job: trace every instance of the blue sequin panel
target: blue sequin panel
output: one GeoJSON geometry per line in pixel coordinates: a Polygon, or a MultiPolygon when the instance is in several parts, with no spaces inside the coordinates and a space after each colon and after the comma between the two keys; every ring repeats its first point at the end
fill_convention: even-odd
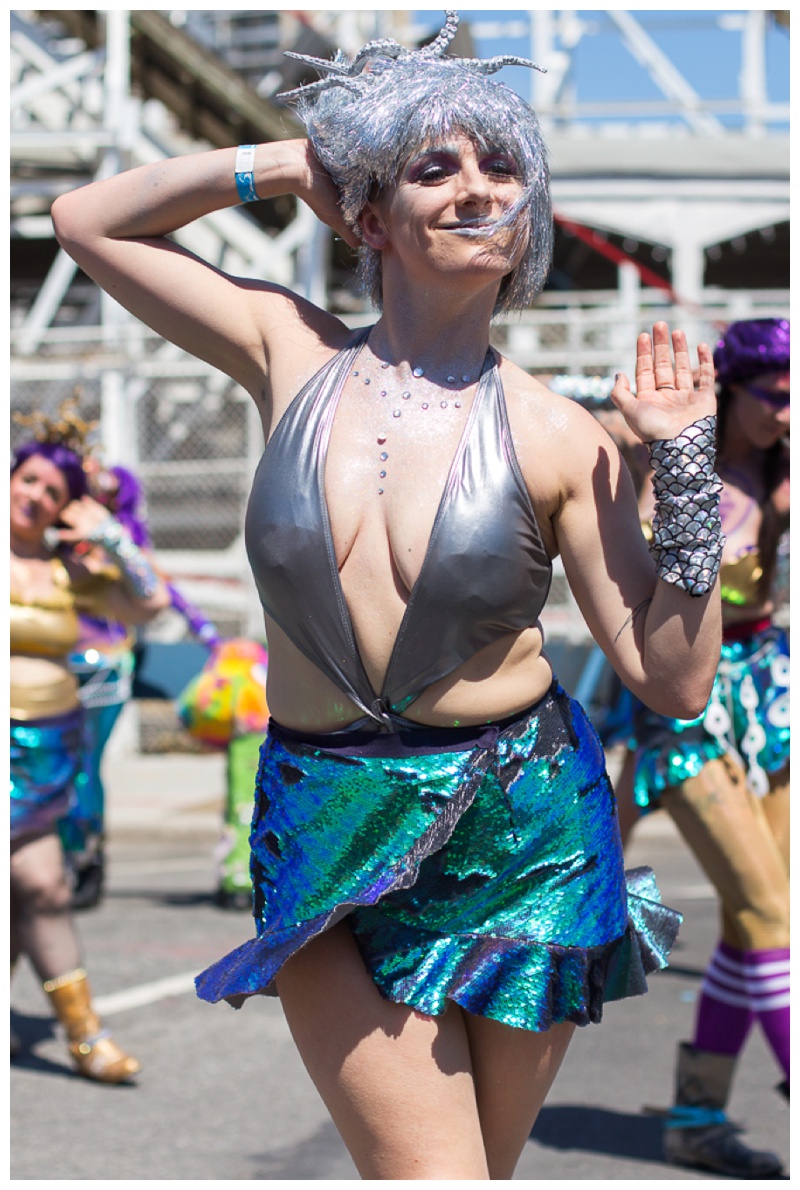
{"type": "Polygon", "coordinates": [[[368,970],[384,995],[431,1014],[442,1012],[449,998],[476,1012],[526,1028],[545,1029],[556,1020],[600,1020],[604,1000],[645,991],[645,973],[664,964],[679,917],[663,907],[648,872],[639,877],[635,897],[628,897],[614,801],[599,740],[580,707],[558,688],[490,744],[467,751],[398,757],[348,756],[268,737],[262,749],[251,840],[256,937],[197,978],[199,996],[239,1005],[248,994],[271,991],[274,974],[298,947],[346,913],[368,970]]]}

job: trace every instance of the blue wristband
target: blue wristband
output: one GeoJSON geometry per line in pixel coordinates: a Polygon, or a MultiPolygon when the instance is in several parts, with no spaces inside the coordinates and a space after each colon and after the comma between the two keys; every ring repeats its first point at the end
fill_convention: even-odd
{"type": "Polygon", "coordinates": [[[256,192],[253,168],[254,164],[255,144],[242,145],[237,148],[234,170],[237,192],[242,203],[258,201],[259,197],[256,192]]]}

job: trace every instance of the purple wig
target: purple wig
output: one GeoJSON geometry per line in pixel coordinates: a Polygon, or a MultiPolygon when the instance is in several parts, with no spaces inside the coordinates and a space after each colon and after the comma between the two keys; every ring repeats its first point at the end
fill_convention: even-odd
{"type": "Polygon", "coordinates": [[[12,460],[11,475],[31,457],[40,456],[48,460],[61,471],[66,479],[70,500],[80,499],[88,490],[87,480],[81,457],[60,443],[52,443],[33,440],[16,449],[12,460]]]}
{"type": "Polygon", "coordinates": [[[150,538],[145,521],[139,509],[142,496],[142,486],[134,474],[123,466],[113,466],[110,470],[117,480],[117,490],[104,500],[109,509],[128,531],[138,547],[146,547],[150,546],[150,538]]]}
{"type": "Polygon", "coordinates": [[[764,372],[784,372],[790,368],[790,324],[788,319],[764,318],[738,321],[730,324],[716,345],[714,352],[714,361],[718,382],[722,388],[745,381],[764,372]]]}

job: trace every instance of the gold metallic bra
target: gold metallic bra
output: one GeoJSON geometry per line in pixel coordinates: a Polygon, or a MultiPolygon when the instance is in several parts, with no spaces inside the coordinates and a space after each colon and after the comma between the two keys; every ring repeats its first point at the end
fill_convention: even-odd
{"type": "MultiPolygon", "coordinates": [[[[764,601],[759,590],[759,586],[763,571],[757,547],[751,547],[743,552],[739,557],[732,561],[722,563],[719,573],[721,598],[724,603],[738,607],[760,606],[764,601]]],[[[642,531],[649,544],[653,538],[652,521],[644,520],[641,524],[642,531]]]]}
{"type": "Polygon", "coordinates": [[[10,601],[10,648],[12,654],[17,653],[61,659],[65,658],[74,646],[78,636],[78,625],[74,595],[70,587],[69,576],[62,562],[54,558],[51,563],[53,580],[53,590],[48,596],[29,600],[12,590],[10,601]]]}
{"type": "Polygon", "coordinates": [[[736,560],[721,564],[719,575],[720,579],[721,599],[725,603],[739,607],[759,606],[763,601],[763,597],[760,593],[759,586],[763,571],[758,550],[754,547],[741,554],[736,560]]]}
{"type": "Polygon", "coordinates": [[[10,654],[35,659],[19,667],[12,668],[10,690],[10,712],[12,720],[25,721],[48,719],[71,711],[78,706],[77,682],[66,666],[66,660],[78,637],[78,620],[68,574],[60,559],[52,559],[53,590],[46,596],[30,601],[12,591],[10,601],[10,654]]]}

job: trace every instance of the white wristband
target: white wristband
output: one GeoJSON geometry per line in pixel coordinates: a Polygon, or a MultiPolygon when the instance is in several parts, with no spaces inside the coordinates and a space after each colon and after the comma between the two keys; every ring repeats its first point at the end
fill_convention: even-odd
{"type": "Polygon", "coordinates": [[[236,188],[240,199],[243,203],[258,201],[258,196],[255,189],[254,172],[255,144],[248,145],[241,145],[237,148],[234,168],[236,188]]]}

